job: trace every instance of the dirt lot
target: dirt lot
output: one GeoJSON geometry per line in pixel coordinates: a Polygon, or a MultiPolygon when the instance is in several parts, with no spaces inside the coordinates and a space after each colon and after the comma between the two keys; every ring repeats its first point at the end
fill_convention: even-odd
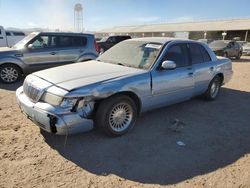
{"type": "Polygon", "coordinates": [[[241,61],[234,61],[233,66],[235,74],[232,81],[224,86],[218,99],[213,102],[207,102],[198,98],[190,101],[147,113],[140,117],[133,131],[123,137],[115,138],[109,138],[96,130],[87,133],[69,136],[65,145],[65,136],[55,136],[40,132],[39,128],[32,123],[20,112],[15,100],[15,90],[19,85],[12,86],[0,85],[0,187],[126,187],[157,187],[161,186],[186,187],[250,187],[250,58],[243,57],[241,61]],[[186,123],[180,134],[169,129],[171,121],[176,118],[186,123]],[[185,146],[176,145],[177,141],[185,142],[185,146]]]}

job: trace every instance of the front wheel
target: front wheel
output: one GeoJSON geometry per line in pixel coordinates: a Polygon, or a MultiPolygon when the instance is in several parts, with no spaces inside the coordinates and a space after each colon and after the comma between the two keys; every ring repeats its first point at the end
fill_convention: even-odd
{"type": "Polygon", "coordinates": [[[137,108],[134,102],[130,97],[123,95],[116,95],[118,96],[111,97],[101,102],[98,108],[96,113],[95,122],[98,125],[96,126],[102,128],[104,132],[110,136],[120,136],[128,132],[134,125],[136,121],[137,117],[137,108]]]}
{"type": "Polygon", "coordinates": [[[211,81],[207,90],[205,94],[205,98],[208,100],[215,100],[218,95],[220,91],[221,85],[221,80],[219,76],[215,76],[217,77],[214,77],[212,81],[211,81]]]}
{"type": "Polygon", "coordinates": [[[18,66],[11,64],[5,64],[1,66],[0,67],[0,81],[5,82],[3,83],[7,83],[9,84],[17,82],[21,77],[22,76],[22,72],[20,68],[18,66]]]}

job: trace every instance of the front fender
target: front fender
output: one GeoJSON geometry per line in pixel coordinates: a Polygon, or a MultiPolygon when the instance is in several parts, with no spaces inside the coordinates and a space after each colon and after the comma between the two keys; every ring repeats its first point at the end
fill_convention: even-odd
{"type": "Polygon", "coordinates": [[[8,63],[14,64],[18,66],[22,69],[25,69],[26,66],[24,62],[18,58],[16,57],[2,57],[4,58],[0,58],[0,65],[2,65],[8,63]]]}
{"type": "Polygon", "coordinates": [[[118,93],[125,92],[131,92],[137,96],[140,99],[146,98],[146,97],[151,95],[151,89],[150,82],[151,78],[149,72],[147,72],[139,75],[120,77],[116,78],[102,82],[89,85],[78,88],[69,92],[66,96],[67,97],[89,97],[95,100],[106,98],[118,93]]]}

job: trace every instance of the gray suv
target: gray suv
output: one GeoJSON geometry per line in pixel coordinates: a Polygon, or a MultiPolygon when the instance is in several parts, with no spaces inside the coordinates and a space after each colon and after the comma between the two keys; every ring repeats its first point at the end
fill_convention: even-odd
{"type": "Polygon", "coordinates": [[[93,34],[75,33],[47,32],[36,32],[30,34],[11,48],[0,48],[0,81],[7,83],[13,83],[19,80],[23,76],[35,71],[49,68],[57,66],[62,65],[96,59],[98,55],[98,47],[93,34]]]}

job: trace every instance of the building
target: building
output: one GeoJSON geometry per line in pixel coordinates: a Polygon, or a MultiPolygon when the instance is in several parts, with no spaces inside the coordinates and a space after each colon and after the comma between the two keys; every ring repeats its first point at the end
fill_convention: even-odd
{"type": "Polygon", "coordinates": [[[249,34],[250,26],[250,18],[246,19],[238,19],[224,20],[202,21],[196,22],[174,23],[154,24],[148,25],[126,26],[120,26],[101,30],[101,31],[97,32],[97,36],[100,37],[111,35],[129,35],[133,37],[163,37],[161,36],[170,37],[181,37],[193,39],[200,39],[204,38],[211,39],[232,39],[236,37],[240,40],[245,41],[250,41],[250,32],[249,34]]]}

